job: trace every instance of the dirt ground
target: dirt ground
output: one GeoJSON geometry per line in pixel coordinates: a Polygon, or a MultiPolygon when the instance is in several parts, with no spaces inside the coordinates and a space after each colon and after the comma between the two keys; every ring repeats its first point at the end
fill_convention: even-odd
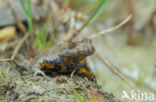
{"type": "Polygon", "coordinates": [[[1,102],[78,102],[77,98],[76,97],[73,93],[74,89],[75,90],[81,95],[81,94],[85,94],[85,96],[88,96],[89,90],[93,89],[97,91],[96,93],[99,93],[104,100],[104,102],[119,102],[114,96],[113,94],[105,92],[96,82],[90,81],[86,78],[82,78],[78,76],[73,76],[73,78],[72,78],[65,76],[60,76],[53,78],[45,76],[35,76],[37,77],[29,76],[20,76],[18,72],[14,71],[15,73],[10,74],[10,76],[8,76],[0,80],[0,98],[1,102]]]}

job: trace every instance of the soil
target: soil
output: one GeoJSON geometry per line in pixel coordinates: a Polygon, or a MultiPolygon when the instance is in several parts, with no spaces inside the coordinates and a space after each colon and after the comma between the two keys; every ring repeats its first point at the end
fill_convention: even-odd
{"type": "Polygon", "coordinates": [[[21,76],[17,71],[16,74],[11,74],[8,76],[0,80],[0,100],[3,100],[0,102],[78,102],[77,98],[76,97],[73,93],[74,89],[75,90],[79,93],[79,95],[85,94],[83,95],[87,96],[87,92],[85,89],[93,88],[97,90],[103,98],[104,100],[104,102],[119,102],[114,96],[113,94],[105,92],[96,82],[91,81],[86,78],[82,78],[78,76],[73,76],[73,78],[66,76],[58,76],[53,78],[46,76],[31,76],[29,75],[25,76],[21,76]]]}

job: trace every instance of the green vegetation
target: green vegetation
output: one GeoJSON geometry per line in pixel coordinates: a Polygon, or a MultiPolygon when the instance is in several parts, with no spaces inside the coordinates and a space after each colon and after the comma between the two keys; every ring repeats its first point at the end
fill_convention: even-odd
{"type": "Polygon", "coordinates": [[[86,96],[84,94],[80,95],[79,94],[76,90],[74,90],[74,94],[79,102],[95,102],[92,100],[88,100],[86,96]]]}
{"type": "Polygon", "coordinates": [[[7,73],[1,70],[0,71],[0,77],[6,77],[7,75],[7,73]]]}
{"type": "Polygon", "coordinates": [[[85,21],[83,25],[82,25],[80,29],[79,28],[73,36],[74,36],[78,35],[76,34],[79,33],[87,26],[91,23],[101,14],[104,9],[105,8],[110,4],[112,0],[97,0],[99,1],[94,4],[92,4],[94,5],[89,8],[88,7],[88,11],[87,9],[86,12],[90,11],[91,14],[93,10],[95,7],[97,8],[96,9],[94,13],[88,18],[89,19],[85,21]],[[98,3],[98,6],[96,7],[97,3],[98,3]]]}
{"type": "Polygon", "coordinates": [[[33,38],[34,33],[33,22],[32,12],[31,5],[31,0],[27,0],[27,9],[26,6],[24,4],[23,0],[19,0],[22,7],[27,18],[28,22],[29,31],[31,36],[31,41],[33,38]]]}
{"type": "Polygon", "coordinates": [[[19,0],[22,7],[27,18],[28,22],[29,31],[31,36],[31,39],[33,43],[34,47],[38,47],[40,51],[42,51],[50,47],[52,43],[53,37],[54,36],[50,36],[49,40],[48,37],[47,31],[46,33],[45,31],[46,27],[47,27],[49,22],[50,22],[49,20],[46,22],[45,23],[42,27],[39,33],[36,35],[35,40],[34,37],[34,33],[33,20],[32,13],[31,4],[31,0],[27,0],[27,6],[28,4],[27,9],[25,5],[24,6],[24,2],[23,0],[19,0]],[[48,39],[48,43],[47,41],[48,39]]]}
{"type": "Polygon", "coordinates": [[[85,25],[87,25],[93,22],[102,12],[112,1],[113,0],[99,0],[94,4],[92,4],[94,5],[87,9],[89,10],[86,10],[92,12],[92,10],[96,7],[96,8],[95,12],[90,16],[88,20],[87,20],[85,25]],[[97,8],[96,6],[97,4],[98,4],[97,8]]]}
{"type": "Polygon", "coordinates": [[[64,4],[66,7],[71,0],[64,0],[64,4]]]}
{"type": "Polygon", "coordinates": [[[50,21],[49,20],[46,22],[45,23],[42,27],[39,33],[39,35],[38,33],[35,40],[34,41],[34,45],[33,43],[34,47],[37,47],[38,46],[40,51],[42,51],[48,48],[52,45],[52,42],[54,37],[51,35],[49,39],[48,39],[48,35],[46,31],[45,33],[45,30],[48,25],[48,24],[50,21]],[[48,42],[46,41],[48,40],[48,42]]]}
{"type": "MultiPolygon", "coordinates": [[[[24,0],[19,0],[25,14],[27,18],[29,30],[31,36],[31,40],[33,43],[34,47],[38,47],[40,51],[42,51],[50,47],[52,43],[53,37],[53,36],[48,37],[47,31],[46,33],[45,30],[47,26],[50,21],[45,22],[45,23],[38,34],[36,36],[34,40],[34,34],[33,19],[32,15],[31,0],[27,0],[27,8],[24,4],[24,0]],[[47,41],[48,39],[48,43],[47,41]]],[[[96,19],[101,13],[104,9],[104,8],[108,6],[112,0],[98,0],[95,4],[86,10],[86,11],[91,13],[93,9],[94,9],[96,8],[95,12],[87,19],[89,20],[86,20],[84,24],[81,28],[80,31],[85,27],[96,19]]],[[[65,0],[64,3],[64,5],[66,5],[71,2],[73,1],[70,0],[65,0]]]]}
{"type": "Polygon", "coordinates": [[[30,74],[27,72],[22,72],[22,76],[28,76],[30,74]]]}

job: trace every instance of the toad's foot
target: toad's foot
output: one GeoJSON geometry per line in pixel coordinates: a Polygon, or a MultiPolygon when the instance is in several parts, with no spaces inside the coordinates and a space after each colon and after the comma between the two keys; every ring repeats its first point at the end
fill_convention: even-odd
{"type": "Polygon", "coordinates": [[[45,73],[40,70],[37,70],[34,72],[34,76],[46,76],[45,73]]]}

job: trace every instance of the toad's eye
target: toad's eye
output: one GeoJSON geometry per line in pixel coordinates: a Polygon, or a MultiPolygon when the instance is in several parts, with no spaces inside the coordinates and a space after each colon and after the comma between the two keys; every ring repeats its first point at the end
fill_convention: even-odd
{"type": "Polygon", "coordinates": [[[70,43],[69,41],[68,48],[71,49],[72,49],[76,47],[77,46],[77,42],[71,41],[70,43]]]}

